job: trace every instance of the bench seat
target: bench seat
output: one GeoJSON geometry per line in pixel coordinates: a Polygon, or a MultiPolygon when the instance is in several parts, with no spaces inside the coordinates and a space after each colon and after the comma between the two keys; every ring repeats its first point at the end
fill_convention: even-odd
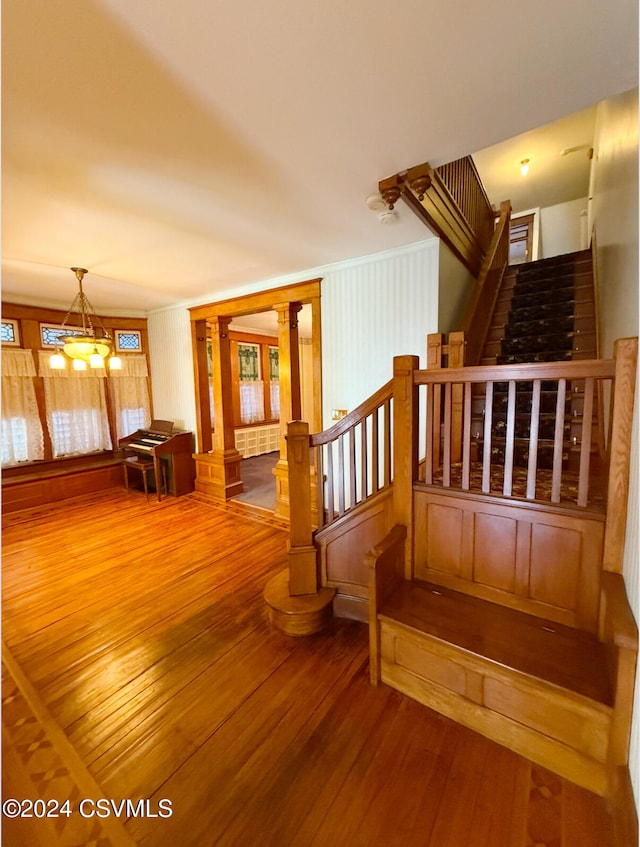
{"type": "Polygon", "coordinates": [[[481,656],[499,666],[511,669],[531,678],[541,679],[607,706],[613,706],[613,687],[610,677],[606,647],[594,635],[434,584],[402,580],[377,610],[381,620],[392,620],[409,628],[455,646],[468,654],[481,656]]]}
{"type": "Polygon", "coordinates": [[[382,682],[584,788],[605,796],[613,790],[618,768],[626,766],[637,643],[637,629],[630,612],[621,575],[609,573],[602,574],[601,621],[598,635],[474,595],[432,582],[405,578],[404,546],[407,534],[405,526],[397,525],[367,556],[370,598],[369,619],[371,680],[374,685],[382,682]]]}

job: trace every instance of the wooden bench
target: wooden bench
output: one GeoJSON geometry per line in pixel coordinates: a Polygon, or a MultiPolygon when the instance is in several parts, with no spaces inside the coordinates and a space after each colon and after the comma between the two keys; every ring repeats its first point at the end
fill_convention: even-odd
{"type": "Polygon", "coordinates": [[[75,497],[98,493],[109,488],[123,486],[123,474],[120,455],[110,451],[103,456],[76,457],[26,465],[27,466],[4,469],[2,479],[2,510],[3,514],[48,504],[75,497]]]}
{"type": "Polygon", "coordinates": [[[366,556],[370,574],[370,667],[372,684],[386,683],[414,699],[572,781],[603,796],[610,791],[617,768],[626,766],[638,633],[626,596],[622,575],[603,573],[600,623],[598,635],[436,584],[404,579],[406,527],[398,525],[366,556]]]}

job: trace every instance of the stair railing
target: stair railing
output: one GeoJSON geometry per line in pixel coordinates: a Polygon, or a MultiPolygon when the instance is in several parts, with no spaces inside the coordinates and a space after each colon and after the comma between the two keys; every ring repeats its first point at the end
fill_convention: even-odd
{"type": "Polygon", "coordinates": [[[311,436],[306,422],[296,421],[288,425],[287,439],[291,525],[289,555],[290,595],[317,593],[321,580],[312,515],[316,514],[319,529],[352,514],[357,518],[360,506],[378,495],[393,494],[394,519],[406,524],[412,514],[414,485],[515,499],[541,504],[608,510],[604,557],[613,564],[622,539],[626,504],[638,339],[617,340],[613,360],[588,360],[420,370],[418,356],[395,357],[393,380],[328,430],[311,436]],[[594,434],[594,399],[605,383],[610,390],[612,427],[606,455],[598,456],[594,434]],[[568,465],[565,460],[567,400],[577,389],[583,396],[579,438],[569,441],[577,459],[568,465]],[[456,462],[452,454],[455,387],[462,393],[462,459],[456,462]],[[502,431],[496,436],[494,410],[502,394],[502,431]],[[474,408],[474,390],[481,386],[482,409],[474,408]],[[541,466],[542,447],[552,456],[547,468],[541,466]],[[600,470],[600,491],[595,490],[593,470],[600,470]],[[434,438],[435,425],[443,421],[442,437],[434,438]],[[433,400],[436,389],[442,395],[442,407],[433,400]],[[312,484],[312,469],[317,469],[317,485],[312,484]],[[545,393],[553,397],[550,407],[545,402],[545,393]],[[315,493],[318,509],[311,508],[315,493]]]}
{"type": "Polygon", "coordinates": [[[426,394],[426,423],[417,440],[425,454],[423,482],[440,488],[540,501],[556,505],[573,504],[583,508],[603,508],[622,471],[626,455],[621,459],[615,442],[608,444],[612,476],[605,480],[608,461],[596,452],[594,397],[606,385],[615,385],[615,401],[618,405],[617,420],[623,419],[619,408],[623,403],[632,408],[637,339],[624,339],[616,343],[616,358],[612,360],[588,360],[412,371],[411,384],[418,389],[414,402],[419,403],[419,391],[426,394]],[[453,462],[451,450],[454,389],[457,385],[463,392],[462,462],[453,462]],[[580,421],[580,435],[573,443],[566,438],[567,410],[573,391],[580,391],[584,398],[580,421]],[[442,394],[445,412],[442,438],[434,439],[434,429],[440,423],[441,411],[435,399],[436,392],[442,394]],[[590,488],[594,481],[594,460],[600,460],[602,470],[600,491],[590,488]],[[474,408],[472,390],[481,386],[482,408],[474,408]],[[545,409],[544,394],[552,396],[552,408],[545,409]],[[496,412],[499,392],[503,401],[497,417],[496,412]],[[575,451],[575,460],[569,461],[568,450],[575,451]],[[543,449],[547,451],[543,467],[543,449]],[[496,419],[500,425],[496,434],[496,419]]]}
{"type": "Polygon", "coordinates": [[[391,209],[401,196],[423,222],[445,242],[476,279],[480,272],[485,254],[490,246],[495,215],[471,157],[466,157],[436,168],[426,163],[411,168],[405,172],[396,174],[378,182],[379,192],[391,209]]]}
{"type": "MultiPolygon", "coordinates": [[[[303,449],[298,448],[295,455],[300,457],[300,461],[289,460],[289,484],[291,508],[297,510],[297,506],[308,498],[310,479],[309,466],[316,468],[316,479],[314,512],[318,529],[331,524],[391,485],[393,479],[392,456],[392,383],[390,380],[373,395],[327,430],[309,436],[307,425],[294,421],[288,425],[287,439],[306,445],[306,457],[303,449]]],[[[292,546],[303,546],[310,542],[312,526],[309,519],[308,530],[304,530],[292,542],[292,546]]]]}

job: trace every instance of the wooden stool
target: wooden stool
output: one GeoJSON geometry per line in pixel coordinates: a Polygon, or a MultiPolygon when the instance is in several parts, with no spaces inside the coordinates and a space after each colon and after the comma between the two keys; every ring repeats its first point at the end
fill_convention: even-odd
{"type": "MultiPolygon", "coordinates": [[[[152,459],[145,459],[135,456],[125,458],[122,462],[124,473],[125,489],[129,491],[128,469],[132,468],[141,472],[146,499],[148,500],[148,475],[154,471],[154,463],[152,459]]],[[[165,463],[161,461],[159,466],[161,469],[161,480],[155,479],[158,500],[161,500],[161,489],[163,489],[166,496],[168,493],[165,463]]]]}

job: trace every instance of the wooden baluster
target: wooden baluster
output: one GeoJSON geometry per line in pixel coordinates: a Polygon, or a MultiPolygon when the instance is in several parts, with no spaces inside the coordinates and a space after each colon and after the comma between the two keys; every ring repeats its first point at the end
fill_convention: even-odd
{"type": "MultiPolygon", "coordinates": [[[[432,418],[432,436],[433,442],[432,463],[433,471],[440,467],[441,433],[441,416],[442,390],[440,385],[436,384],[433,387],[432,407],[434,411],[432,418]]],[[[437,370],[442,367],[443,345],[443,337],[441,333],[428,334],[427,341],[427,370],[437,370]]]]}
{"type": "Polygon", "coordinates": [[[533,384],[532,402],[530,419],[529,440],[529,451],[527,473],[527,484],[526,495],[527,499],[535,499],[538,444],[540,404],[541,392],[541,380],[537,379],[533,384]]]}
{"type": "Polygon", "coordinates": [[[515,454],[515,417],[516,383],[514,380],[509,380],[506,436],[503,487],[503,494],[510,497],[512,493],[513,474],[513,470],[515,454]]]}
{"type": "MultiPolygon", "coordinates": [[[[451,444],[451,461],[455,463],[460,462],[462,454],[462,428],[463,406],[463,386],[459,383],[452,385],[452,421],[451,444]]],[[[449,333],[448,354],[447,368],[462,368],[464,364],[464,331],[449,333]]]]}
{"type": "Polygon", "coordinates": [[[579,472],[578,495],[577,501],[578,506],[586,507],[588,503],[589,473],[592,432],[592,421],[594,397],[594,379],[590,377],[585,380],[582,427],[581,432],[581,442],[579,472]]]}
{"type": "Polygon", "coordinates": [[[434,404],[434,387],[431,383],[426,386],[426,436],[425,477],[425,484],[433,484],[434,456],[433,458],[434,442],[434,419],[435,415],[434,404]]]}
{"type": "Polygon", "coordinates": [[[367,441],[367,423],[368,417],[365,417],[362,422],[361,427],[361,487],[363,500],[367,498],[369,493],[368,488],[368,463],[369,459],[367,441]]]}
{"type": "Polygon", "coordinates": [[[341,516],[345,513],[345,484],[344,461],[344,436],[340,435],[337,442],[338,458],[338,477],[337,481],[338,491],[338,515],[341,516]]]}
{"type": "Polygon", "coordinates": [[[462,477],[462,489],[468,491],[470,487],[470,456],[471,434],[472,389],[471,383],[464,383],[464,389],[463,408],[464,412],[463,429],[462,477]]]}
{"type": "Polygon", "coordinates": [[[349,431],[350,459],[350,499],[351,507],[355,506],[360,501],[357,495],[356,482],[356,461],[355,438],[355,427],[351,427],[349,431]]]}
{"type": "Polygon", "coordinates": [[[450,487],[451,481],[451,458],[452,436],[452,387],[450,383],[445,384],[444,399],[445,408],[444,413],[444,432],[443,455],[443,487],[450,487]]]}
{"type": "Polygon", "coordinates": [[[322,528],[326,522],[325,486],[323,453],[323,449],[321,445],[315,448],[317,476],[316,477],[317,498],[318,528],[322,528]]]}
{"type": "Polygon", "coordinates": [[[558,379],[555,426],[553,461],[551,502],[556,504],[560,502],[561,479],[562,473],[562,463],[564,428],[565,403],[566,393],[566,379],[558,379]]]}
{"type": "Polygon", "coordinates": [[[391,401],[389,398],[384,405],[384,483],[385,487],[391,484],[392,479],[391,434],[391,401]]]}
{"type": "Polygon", "coordinates": [[[334,480],[333,457],[332,443],[330,441],[326,446],[326,465],[327,487],[327,501],[326,506],[327,524],[331,524],[334,519],[334,480]]]}
{"type": "Polygon", "coordinates": [[[379,429],[378,410],[375,410],[372,416],[372,443],[371,448],[372,470],[372,494],[378,491],[380,487],[379,472],[379,429]]]}
{"type": "Polygon", "coordinates": [[[491,454],[492,422],[493,396],[493,382],[486,382],[485,405],[484,435],[483,456],[482,483],[482,493],[490,493],[491,473],[491,454]]]}

